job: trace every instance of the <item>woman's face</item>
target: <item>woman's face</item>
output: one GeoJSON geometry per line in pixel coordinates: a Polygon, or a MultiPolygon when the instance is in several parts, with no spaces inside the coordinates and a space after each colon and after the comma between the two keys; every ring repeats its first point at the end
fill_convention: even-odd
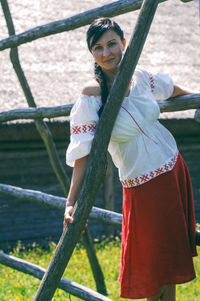
{"type": "Polygon", "coordinates": [[[119,64],[120,64],[123,53],[123,52],[125,48],[126,41],[124,40],[122,41],[118,34],[112,30],[109,30],[104,33],[92,48],[92,54],[95,60],[102,69],[106,71],[110,71],[118,69],[119,64]]]}

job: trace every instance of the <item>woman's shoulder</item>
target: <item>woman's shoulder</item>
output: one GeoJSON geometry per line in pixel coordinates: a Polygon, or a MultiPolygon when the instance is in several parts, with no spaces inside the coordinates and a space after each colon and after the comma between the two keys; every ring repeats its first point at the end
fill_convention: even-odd
{"type": "Polygon", "coordinates": [[[70,115],[72,121],[76,119],[77,120],[86,120],[87,118],[95,120],[97,119],[96,115],[101,105],[101,100],[99,84],[94,81],[90,81],[92,82],[88,82],[82,90],[80,95],[79,96],[72,109],[70,115]]]}
{"type": "Polygon", "coordinates": [[[82,90],[81,93],[82,95],[87,96],[93,96],[97,97],[101,96],[101,90],[99,85],[97,81],[93,80],[91,81],[89,81],[82,90]]]}

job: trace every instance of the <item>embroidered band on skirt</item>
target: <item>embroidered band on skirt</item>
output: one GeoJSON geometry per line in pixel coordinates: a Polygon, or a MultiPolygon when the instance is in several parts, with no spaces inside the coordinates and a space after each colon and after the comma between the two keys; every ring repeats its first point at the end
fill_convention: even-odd
{"type": "Polygon", "coordinates": [[[137,299],[153,296],[158,293],[160,286],[167,284],[180,284],[191,280],[195,278],[195,274],[192,257],[197,255],[195,239],[195,227],[194,204],[190,176],[186,164],[179,153],[175,166],[172,170],[161,175],[144,184],[130,188],[123,188],[123,214],[122,237],[121,262],[119,280],[121,287],[120,297],[124,298],[137,299]]]}

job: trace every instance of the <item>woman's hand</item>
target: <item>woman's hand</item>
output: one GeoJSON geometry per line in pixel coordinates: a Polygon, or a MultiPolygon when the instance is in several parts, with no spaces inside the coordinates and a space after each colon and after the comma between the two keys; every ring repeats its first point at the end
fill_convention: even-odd
{"type": "MultiPolygon", "coordinates": [[[[67,205],[65,210],[64,217],[63,226],[63,230],[65,229],[67,222],[72,223],[74,222],[74,220],[71,215],[72,215],[73,211],[74,211],[74,207],[69,205],[67,205]]],[[[84,234],[85,230],[88,225],[88,220],[87,220],[83,230],[81,233],[82,234],[84,234]]]]}
{"type": "Polygon", "coordinates": [[[73,212],[74,208],[74,207],[70,205],[66,205],[64,216],[63,227],[64,229],[66,226],[67,222],[72,223],[74,222],[74,220],[72,216],[71,216],[73,212]]]}

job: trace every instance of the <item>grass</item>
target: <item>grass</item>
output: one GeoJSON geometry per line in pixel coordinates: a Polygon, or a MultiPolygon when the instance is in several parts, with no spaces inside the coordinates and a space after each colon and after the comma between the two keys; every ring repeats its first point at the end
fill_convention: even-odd
{"type": "MultiPolygon", "coordinates": [[[[10,268],[0,265],[0,301],[28,301],[32,299],[39,285],[39,280],[23,273],[15,271],[10,268]]],[[[112,241],[105,240],[95,244],[97,255],[103,270],[109,295],[108,297],[114,301],[126,299],[119,299],[119,285],[117,280],[118,276],[120,257],[120,239],[116,239],[112,241]]],[[[95,284],[93,279],[85,250],[80,243],[78,244],[69,263],[68,267],[64,275],[64,277],[89,287],[95,290],[95,284]]],[[[13,256],[19,257],[23,259],[39,265],[43,267],[47,267],[55,249],[55,244],[51,243],[48,248],[44,249],[37,247],[26,249],[20,248],[20,244],[16,249],[11,252],[13,256]]],[[[177,301],[181,301],[185,300],[190,301],[200,301],[199,289],[200,283],[200,257],[196,257],[194,260],[197,278],[191,282],[182,285],[178,285],[177,290],[177,301]]],[[[65,292],[59,289],[58,288],[52,300],[55,301],[69,300],[76,301],[80,300],[79,298],[72,296],[65,292]]],[[[198,247],[198,252],[200,255],[200,247],[198,247]]]]}

